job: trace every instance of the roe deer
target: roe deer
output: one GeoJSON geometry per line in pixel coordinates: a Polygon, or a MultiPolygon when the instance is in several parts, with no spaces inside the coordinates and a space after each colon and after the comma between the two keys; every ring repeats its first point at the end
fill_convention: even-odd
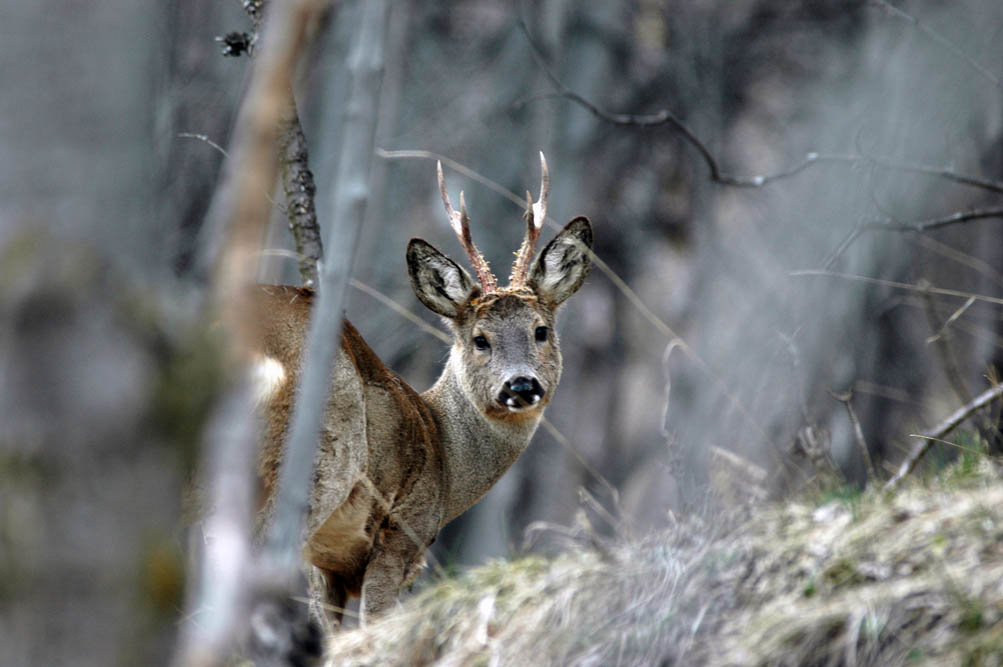
{"type": "MultiPolygon", "coordinates": [[[[406,254],[411,285],[420,302],[445,319],[454,339],[448,359],[436,384],[420,395],[384,365],[349,322],[345,321],[341,346],[332,374],[327,411],[320,436],[303,556],[312,564],[311,584],[314,612],[336,626],[348,596],[360,596],[363,621],[393,605],[399,588],[411,582],[424,564],[424,553],[443,526],[478,502],[527,447],[560,378],[562,363],[554,323],[557,308],[580,287],[588,274],[593,237],[590,222],[582,216],[570,221],[531,265],[534,248],[546,215],[549,175],[541,152],[541,193],[535,204],[527,192],[526,235],[514,263],[508,287],[500,288],[471,236],[462,192],[459,213],[453,209],[438,165],[438,184],[448,218],[475,270],[478,283],[474,283],[466,271],[422,239],[411,239],[406,254]]],[[[268,517],[299,372],[312,298],[310,290],[287,286],[261,287],[256,290],[261,360],[258,368],[266,421],[260,468],[266,502],[263,516],[268,517]]]]}

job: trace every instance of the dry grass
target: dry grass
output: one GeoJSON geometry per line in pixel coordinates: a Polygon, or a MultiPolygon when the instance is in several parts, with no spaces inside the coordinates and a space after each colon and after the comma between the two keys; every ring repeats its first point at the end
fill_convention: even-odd
{"type": "Polygon", "coordinates": [[[553,559],[531,557],[509,562],[498,561],[434,585],[409,600],[399,612],[364,629],[346,631],[330,639],[331,665],[914,665],[1003,665],[1003,479],[986,458],[951,467],[932,482],[912,484],[887,497],[875,492],[834,494],[829,499],[762,506],[732,518],[732,528],[713,531],[691,522],[636,543],[573,549],[553,559]]]}

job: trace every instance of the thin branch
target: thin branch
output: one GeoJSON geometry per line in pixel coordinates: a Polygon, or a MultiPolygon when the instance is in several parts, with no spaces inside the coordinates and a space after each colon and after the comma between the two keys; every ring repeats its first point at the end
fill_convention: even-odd
{"type": "Polygon", "coordinates": [[[957,224],[986,219],[1003,219],[1003,207],[990,207],[992,208],[973,209],[966,211],[958,211],[944,216],[909,222],[896,222],[889,219],[876,220],[856,225],[828,256],[823,263],[824,268],[830,268],[861,235],[871,231],[915,233],[919,234],[957,224]]]}
{"type": "MultiPolygon", "coordinates": [[[[926,342],[934,344],[944,372],[952,389],[961,404],[966,404],[972,400],[972,396],[965,383],[953,348],[950,343],[949,326],[949,321],[942,324],[936,311],[936,305],[932,293],[927,289],[919,293],[923,304],[923,309],[932,333],[926,342]]],[[[963,309],[974,303],[974,297],[969,297],[962,308],[955,312],[958,317],[963,309]]],[[[918,284],[924,288],[929,288],[929,282],[924,279],[918,284]]]]}
{"type": "MultiPolygon", "coordinates": [[[[920,163],[898,161],[862,154],[847,156],[851,162],[865,162],[889,170],[926,175],[954,182],[958,184],[977,188],[996,193],[1003,193],[1003,182],[981,178],[959,173],[949,167],[937,167],[920,163]]],[[[835,161],[838,156],[827,156],[828,160],[835,161]]]]}
{"type": "Polygon", "coordinates": [[[915,232],[920,233],[970,221],[986,219],[1003,219],[1003,207],[991,207],[993,208],[973,209],[966,211],[960,211],[944,216],[909,222],[877,221],[863,225],[865,230],[870,229],[885,231],[915,232]]]}
{"type": "Polygon", "coordinates": [[[207,144],[223,155],[225,158],[229,158],[228,152],[220,145],[212,140],[207,135],[185,132],[175,135],[179,138],[188,138],[197,140],[207,144]]]}
{"type": "Polygon", "coordinates": [[[931,448],[934,441],[943,438],[967,418],[977,411],[1003,396],[1003,384],[999,384],[986,390],[969,403],[964,405],[939,423],[933,428],[917,436],[920,440],[901,465],[898,471],[884,486],[885,492],[894,489],[898,483],[913,471],[921,458],[931,448]]]}
{"type": "Polygon", "coordinates": [[[294,407],[277,492],[275,515],[268,534],[267,553],[274,564],[283,570],[295,571],[299,562],[302,530],[309,502],[310,482],[320,426],[328,396],[330,373],[340,341],[343,305],[369,194],[369,177],[383,76],[384,50],[389,11],[387,0],[369,0],[362,4],[360,24],[349,59],[349,69],[352,79],[342,132],[343,140],[336,175],[331,220],[335,223],[325,255],[318,296],[311,313],[298,399],[294,407]]]}
{"type": "Polygon", "coordinates": [[[981,274],[999,286],[1003,288],[1003,274],[989,263],[976,257],[926,235],[918,235],[911,238],[914,243],[940,256],[967,267],[976,272],[981,274]]]}
{"type": "Polygon", "coordinates": [[[874,484],[877,480],[877,474],[871,458],[861,424],[855,410],[852,405],[853,390],[851,389],[844,393],[829,392],[832,397],[844,405],[853,427],[855,440],[857,444],[864,462],[866,471],[868,484],[874,484]]]}
{"type": "Polygon", "coordinates": [[[350,282],[351,286],[361,291],[374,298],[398,314],[407,319],[427,333],[446,343],[451,345],[453,341],[451,336],[439,329],[427,323],[407,308],[383,293],[360,281],[353,279],[350,282]]]}
{"type": "Polygon", "coordinates": [[[951,325],[966,312],[975,301],[975,297],[969,297],[964,304],[953,312],[947,319],[937,332],[926,339],[925,343],[930,344],[944,337],[948,334],[948,330],[951,325]]]}
{"type": "Polygon", "coordinates": [[[972,298],[976,300],[999,305],[1003,305],[1003,298],[993,297],[957,290],[892,281],[850,274],[821,270],[801,270],[789,272],[788,275],[793,277],[808,276],[815,276],[830,277],[879,285],[921,293],[925,291],[936,294],[962,298],[972,298]]]}
{"type": "Polygon", "coordinates": [[[998,88],[1002,88],[1000,79],[994,73],[965,53],[954,43],[907,12],[896,7],[885,0],[872,0],[873,3],[883,8],[889,13],[910,23],[945,49],[963,61],[982,76],[998,88]]]}

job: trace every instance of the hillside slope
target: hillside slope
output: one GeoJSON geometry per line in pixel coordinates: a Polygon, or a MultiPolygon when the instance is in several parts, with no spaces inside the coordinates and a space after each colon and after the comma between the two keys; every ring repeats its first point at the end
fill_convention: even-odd
{"type": "Polygon", "coordinates": [[[903,665],[908,664],[1003,665],[1003,479],[989,459],[967,456],[928,482],[913,481],[894,495],[842,493],[826,502],[801,501],[752,507],[731,518],[729,529],[687,523],[637,542],[604,545],[596,541],[553,558],[529,557],[509,562],[497,561],[431,586],[406,602],[399,612],[365,628],[346,631],[329,638],[330,665],[903,665]]]}

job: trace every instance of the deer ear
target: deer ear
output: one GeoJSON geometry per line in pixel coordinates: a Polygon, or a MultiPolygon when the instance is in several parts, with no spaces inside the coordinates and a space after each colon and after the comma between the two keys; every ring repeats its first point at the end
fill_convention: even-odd
{"type": "Polygon", "coordinates": [[[466,271],[424,240],[416,238],[410,241],[406,253],[408,271],[412,287],[416,295],[425,306],[434,312],[448,318],[455,318],[474,292],[475,287],[466,271]]]}
{"type": "Polygon", "coordinates": [[[556,306],[563,302],[578,290],[588,275],[591,265],[591,252],[593,245],[593,234],[591,224],[587,218],[580,216],[569,222],[559,234],[549,243],[538,257],[533,267],[528,283],[541,299],[549,301],[556,306]]]}

